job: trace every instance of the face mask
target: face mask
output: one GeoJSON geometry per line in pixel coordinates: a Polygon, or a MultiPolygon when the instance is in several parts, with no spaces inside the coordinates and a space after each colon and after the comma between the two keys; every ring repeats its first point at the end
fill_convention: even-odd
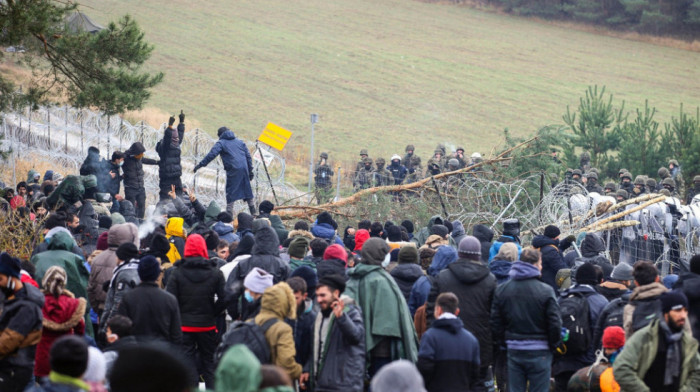
{"type": "Polygon", "coordinates": [[[389,253],[384,257],[386,258],[382,261],[381,265],[383,268],[387,268],[390,263],[391,259],[390,253],[389,253]]]}
{"type": "Polygon", "coordinates": [[[122,160],[119,164],[120,168],[122,166],[124,162],[122,160]]]}
{"type": "Polygon", "coordinates": [[[15,289],[15,281],[8,277],[8,281],[6,286],[1,288],[0,289],[2,291],[6,298],[8,298],[14,295],[15,289]]]}
{"type": "Polygon", "coordinates": [[[608,358],[608,360],[610,364],[614,364],[614,362],[621,351],[623,349],[618,349],[618,350],[611,354],[608,358]]]}
{"type": "Polygon", "coordinates": [[[254,302],[254,298],[252,296],[249,291],[246,290],[244,294],[245,300],[250,303],[254,302]]]}

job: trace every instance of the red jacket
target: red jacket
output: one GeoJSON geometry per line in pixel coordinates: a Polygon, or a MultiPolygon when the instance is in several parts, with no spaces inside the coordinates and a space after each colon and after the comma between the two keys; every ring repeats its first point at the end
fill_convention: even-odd
{"type": "Polygon", "coordinates": [[[83,335],[85,331],[85,326],[84,317],[86,310],[86,302],[84,298],[75,299],[73,294],[66,290],[57,298],[48,293],[45,293],[45,302],[42,309],[43,319],[43,326],[41,340],[37,346],[34,373],[37,377],[43,377],[48,376],[50,369],[49,355],[50,349],[54,341],[60,337],[67,334],[72,334],[83,335]]]}

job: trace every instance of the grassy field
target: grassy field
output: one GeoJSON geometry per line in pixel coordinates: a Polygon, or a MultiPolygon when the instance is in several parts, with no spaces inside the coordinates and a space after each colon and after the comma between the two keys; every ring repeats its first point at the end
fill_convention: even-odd
{"type": "Polygon", "coordinates": [[[645,98],[658,108],[658,120],[666,120],[676,113],[682,101],[687,109],[700,105],[700,53],[613,38],[461,7],[425,3],[409,0],[259,0],[194,2],[182,0],[82,0],[83,10],[102,24],[128,12],[137,19],[156,48],[148,69],[165,71],[165,82],[157,88],[149,105],[174,114],[182,108],[211,132],[225,124],[246,138],[254,139],[269,120],[295,132],[291,144],[300,161],[308,159],[309,113],[321,114],[316,129],[316,151],[328,151],[333,159],[354,159],[360,148],[368,147],[372,156],[387,156],[402,151],[408,142],[416,145],[425,162],[438,142],[464,146],[469,151],[487,152],[502,140],[502,129],[508,127],[516,136],[529,134],[542,125],[559,123],[567,105],[576,105],[588,85],[604,85],[630,108],[643,106],[645,98]]]}

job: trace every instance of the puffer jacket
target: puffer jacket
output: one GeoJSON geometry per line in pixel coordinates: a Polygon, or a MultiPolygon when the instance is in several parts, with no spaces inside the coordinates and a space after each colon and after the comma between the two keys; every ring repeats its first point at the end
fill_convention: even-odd
{"type": "Polygon", "coordinates": [[[479,240],[481,244],[481,260],[488,263],[489,256],[489,252],[492,245],[492,241],[494,236],[494,232],[488,227],[482,224],[478,224],[473,227],[473,236],[479,240]]]}
{"type": "MultiPolygon", "coordinates": [[[[350,297],[342,296],[345,306],[342,318],[336,318],[332,313],[329,319],[328,335],[323,339],[324,343],[322,350],[320,361],[316,350],[314,350],[313,366],[313,375],[312,379],[317,392],[363,391],[365,368],[365,330],[361,310],[350,297]]],[[[323,315],[319,313],[316,318],[314,326],[314,343],[318,342],[323,315]]]]}
{"type": "Polygon", "coordinates": [[[281,282],[265,290],[262,297],[261,304],[261,311],[254,319],[255,324],[261,326],[269,320],[275,318],[279,320],[270,327],[264,334],[270,348],[271,359],[271,363],[280,367],[289,375],[291,379],[297,379],[301,374],[302,370],[302,366],[295,361],[295,355],[296,353],[292,328],[283,320],[287,319],[296,320],[296,301],[293,292],[287,283],[281,282]]]}
{"type": "Polygon", "coordinates": [[[160,161],[144,157],[140,159],[135,158],[136,156],[145,152],[145,149],[141,142],[134,142],[125,153],[124,163],[122,167],[124,188],[132,190],[139,190],[144,189],[144,176],[143,165],[157,165],[160,161]]]}
{"type": "Polygon", "coordinates": [[[165,130],[163,139],[156,144],[156,151],[159,155],[160,159],[159,168],[159,179],[170,178],[178,178],[182,175],[181,156],[181,145],[184,139],[185,125],[181,123],[177,126],[177,130],[175,130],[170,127],[165,130]],[[172,146],[171,142],[172,136],[172,132],[178,132],[179,142],[177,146],[172,146]]]}
{"type": "Polygon", "coordinates": [[[395,281],[407,301],[408,301],[413,285],[420,277],[424,276],[423,272],[419,265],[415,264],[399,264],[389,273],[395,281]]]}
{"type": "MultiPolygon", "coordinates": [[[[106,298],[106,293],[103,289],[103,285],[110,280],[117,265],[116,249],[122,244],[128,242],[132,242],[138,249],[140,242],[138,233],[138,229],[134,224],[128,223],[113,225],[108,232],[108,242],[109,248],[98,255],[94,260],[91,269],[87,287],[88,298],[92,309],[99,314],[104,310],[104,305],[106,298]]],[[[78,295],[74,290],[74,294],[78,295]]]]}
{"type": "Polygon", "coordinates": [[[555,278],[558,270],[567,268],[559,248],[559,240],[550,238],[543,235],[536,235],[532,241],[532,246],[540,250],[542,262],[542,280],[551,286],[554,290],[558,289],[555,278]]]}
{"type": "Polygon", "coordinates": [[[224,280],[223,275],[216,265],[208,259],[206,245],[202,237],[196,234],[189,237],[185,249],[185,258],[172,267],[173,271],[169,279],[166,290],[177,298],[181,315],[182,332],[194,332],[186,327],[211,327],[216,325],[216,319],[225,308],[224,280]]]}
{"type": "Polygon", "coordinates": [[[42,308],[44,304],[44,296],[38,289],[31,285],[26,285],[15,293],[15,298],[4,302],[2,312],[0,316],[0,368],[4,369],[23,368],[31,371],[34,366],[36,347],[40,340],[42,329],[42,308]]]}
{"type": "Polygon", "coordinates": [[[218,235],[220,239],[226,240],[229,244],[235,242],[239,242],[240,238],[234,233],[234,229],[232,225],[221,222],[216,222],[212,228],[218,235]]]}
{"type": "Polygon", "coordinates": [[[464,324],[464,328],[474,334],[483,350],[480,351],[481,367],[487,367],[493,363],[493,342],[491,328],[489,324],[489,318],[492,306],[493,297],[497,286],[496,280],[486,265],[465,259],[459,259],[448,266],[445,270],[441,271],[433,283],[426,307],[426,313],[429,326],[434,320],[434,310],[436,299],[440,293],[451,292],[458,297],[460,305],[460,312],[459,317],[464,324]]]}
{"type": "Polygon", "coordinates": [[[125,294],[132,290],[141,283],[138,273],[139,259],[134,259],[123,263],[115,268],[114,272],[109,284],[103,312],[100,318],[98,334],[106,334],[107,322],[114,314],[117,314],[118,309],[125,294]]]}
{"type": "Polygon", "coordinates": [[[237,264],[227,279],[225,288],[226,294],[227,309],[233,320],[237,320],[239,316],[238,309],[239,298],[244,292],[243,282],[248,273],[255,267],[260,268],[273,275],[273,282],[276,283],[284,281],[289,277],[290,269],[288,265],[283,262],[279,255],[279,244],[277,235],[271,227],[262,227],[256,231],[254,235],[255,243],[252,250],[250,258],[244,260],[237,264]]]}
{"type": "Polygon", "coordinates": [[[310,230],[312,235],[318,238],[321,238],[327,241],[331,244],[335,243],[344,246],[342,241],[339,236],[336,235],[335,230],[330,224],[324,223],[319,224],[317,223],[310,230]]]}

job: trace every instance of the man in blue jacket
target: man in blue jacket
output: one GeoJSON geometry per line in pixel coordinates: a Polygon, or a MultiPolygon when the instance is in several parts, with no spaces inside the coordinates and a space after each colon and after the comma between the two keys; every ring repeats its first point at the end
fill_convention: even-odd
{"type": "Polygon", "coordinates": [[[219,155],[221,156],[227,178],[226,187],[226,200],[227,206],[226,211],[233,215],[233,207],[236,200],[243,199],[247,202],[251,215],[255,215],[256,210],[252,190],[250,183],[254,178],[253,167],[250,153],[244,142],[236,137],[232,131],[225,127],[221,127],[218,131],[219,141],[215,144],[207,155],[194,168],[195,173],[199,168],[204,167],[219,155]]]}

